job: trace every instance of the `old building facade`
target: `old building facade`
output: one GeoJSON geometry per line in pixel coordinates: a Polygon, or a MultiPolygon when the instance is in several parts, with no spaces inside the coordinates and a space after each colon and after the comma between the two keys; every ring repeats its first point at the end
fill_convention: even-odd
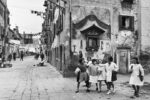
{"type": "Polygon", "coordinates": [[[132,56],[139,56],[141,51],[146,50],[144,49],[150,45],[146,42],[150,39],[145,40],[143,36],[148,33],[148,27],[145,27],[143,23],[147,21],[148,17],[143,14],[147,12],[142,6],[146,6],[143,1],[139,0],[65,0],[67,1],[61,0],[46,0],[47,4],[46,6],[47,8],[46,14],[49,15],[50,14],[54,16],[45,17],[48,18],[44,21],[48,22],[49,28],[49,32],[47,32],[49,38],[47,44],[51,46],[47,49],[49,53],[48,58],[49,58],[49,62],[64,74],[64,76],[70,75],[75,69],[77,65],[79,57],[79,51],[82,51],[83,57],[85,60],[89,57],[97,59],[104,60],[107,55],[111,55],[114,59],[120,68],[120,73],[127,73],[129,64],[130,64],[130,60],[132,56]],[[56,22],[54,22],[55,18],[56,8],[59,7],[59,16],[56,22]],[[65,2],[64,4],[59,2],[65,2]],[[52,20],[47,20],[50,19],[52,20]]]}
{"type": "Polygon", "coordinates": [[[7,0],[0,0],[0,55],[1,57],[0,58],[3,58],[3,62],[4,60],[7,56],[6,53],[8,45],[8,37],[7,39],[8,29],[10,24],[9,23],[9,11],[7,7],[7,0]]]}

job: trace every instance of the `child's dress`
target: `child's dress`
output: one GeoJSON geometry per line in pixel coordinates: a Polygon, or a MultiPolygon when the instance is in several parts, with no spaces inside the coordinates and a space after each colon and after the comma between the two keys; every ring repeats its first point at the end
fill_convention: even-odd
{"type": "Polygon", "coordinates": [[[144,70],[142,66],[140,65],[142,64],[131,64],[129,68],[130,71],[131,69],[131,66],[133,66],[132,70],[133,69],[130,79],[129,83],[130,85],[134,85],[143,86],[144,81],[141,81],[139,77],[140,71],[143,77],[144,75],[144,70]]]}
{"type": "Polygon", "coordinates": [[[102,81],[106,80],[106,74],[105,67],[99,67],[98,70],[98,81],[102,81]]]}
{"type": "Polygon", "coordinates": [[[97,75],[98,71],[98,65],[94,65],[92,63],[89,67],[89,72],[90,78],[89,82],[94,83],[98,83],[98,79],[97,81],[98,77],[98,73],[97,75]]]}

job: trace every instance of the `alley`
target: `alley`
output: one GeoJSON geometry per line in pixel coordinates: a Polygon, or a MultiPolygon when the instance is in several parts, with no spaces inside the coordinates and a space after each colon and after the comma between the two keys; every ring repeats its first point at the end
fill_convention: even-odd
{"type": "MultiPolygon", "coordinates": [[[[92,90],[94,90],[89,93],[85,93],[85,87],[83,87],[84,83],[81,86],[81,90],[80,92],[76,94],[75,92],[76,88],[76,82],[75,78],[63,78],[61,74],[52,66],[48,64],[47,64],[43,67],[38,67],[33,65],[39,62],[35,60],[34,61],[33,57],[27,57],[23,62],[18,60],[14,62],[13,60],[12,64],[13,62],[13,66],[12,68],[8,68],[0,69],[0,100],[101,100],[126,100],[130,100],[130,97],[133,91],[132,90],[128,85],[127,81],[129,78],[128,76],[120,75],[118,76],[118,80],[116,83],[116,93],[111,95],[106,95],[106,88],[105,86],[101,87],[103,88],[103,92],[98,94],[95,90],[95,86],[93,85],[91,89],[92,90]]],[[[141,90],[142,94],[141,97],[136,100],[149,100],[149,96],[150,90],[146,89],[145,87],[145,91],[141,90]]],[[[145,77],[148,78],[150,77],[145,77]]]]}

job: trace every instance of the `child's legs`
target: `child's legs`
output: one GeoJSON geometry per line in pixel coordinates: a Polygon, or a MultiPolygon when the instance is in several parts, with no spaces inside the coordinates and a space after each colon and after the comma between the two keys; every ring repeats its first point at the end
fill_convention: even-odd
{"type": "Polygon", "coordinates": [[[99,81],[99,89],[101,92],[102,81],[99,81]]]}
{"type": "Polygon", "coordinates": [[[98,92],[98,83],[96,83],[96,89],[98,92]]]}
{"type": "Polygon", "coordinates": [[[111,85],[112,83],[111,82],[107,82],[108,88],[109,91],[111,89],[111,85]]]}
{"type": "Polygon", "coordinates": [[[108,82],[106,80],[104,81],[107,87],[108,90],[108,82]]]}
{"type": "Polygon", "coordinates": [[[81,82],[77,82],[77,91],[79,91],[80,83],[81,82]]]}
{"type": "Polygon", "coordinates": [[[111,85],[114,91],[114,84],[115,83],[111,82],[111,85]]]}
{"type": "Polygon", "coordinates": [[[134,95],[136,95],[137,90],[135,85],[132,85],[132,87],[134,90],[134,95]]]}
{"type": "Polygon", "coordinates": [[[136,89],[137,95],[139,95],[140,86],[136,86],[137,91],[136,89]]]}

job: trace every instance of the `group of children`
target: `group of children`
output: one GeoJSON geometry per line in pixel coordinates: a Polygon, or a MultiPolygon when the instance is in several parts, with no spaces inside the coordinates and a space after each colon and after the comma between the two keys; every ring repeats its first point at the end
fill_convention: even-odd
{"type": "Polygon", "coordinates": [[[115,92],[114,87],[113,81],[116,81],[117,79],[116,74],[118,70],[118,66],[113,62],[113,58],[109,56],[108,61],[106,64],[101,64],[103,63],[95,59],[92,59],[91,61],[90,57],[86,63],[83,58],[79,60],[79,64],[75,72],[77,75],[77,89],[76,93],[79,92],[79,87],[81,82],[85,81],[87,89],[87,92],[90,92],[89,88],[91,87],[91,84],[96,84],[96,91],[101,92],[102,82],[105,82],[106,85],[108,90],[107,94],[110,94],[111,92],[115,92]],[[111,86],[112,88],[114,90],[111,90],[111,86]]]}
{"type": "MultiPolygon", "coordinates": [[[[87,92],[90,92],[89,88],[90,88],[92,83],[96,84],[96,91],[101,92],[102,81],[103,83],[104,81],[107,87],[108,92],[106,93],[109,94],[115,92],[114,85],[114,81],[118,80],[117,79],[117,73],[119,69],[119,67],[113,62],[113,58],[110,56],[108,59],[107,63],[103,64],[99,61],[95,59],[92,59],[91,61],[90,57],[86,63],[83,58],[79,60],[79,64],[75,71],[75,72],[77,76],[77,89],[76,93],[79,92],[79,87],[81,82],[85,81],[87,89],[87,92]],[[112,91],[111,89],[112,87],[112,91]]],[[[129,67],[129,72],[131,73],[131,77],[130,78],[129,83],[133,88],[134,92],[133,96],[130,97],[132,98],[139,97],[139,95],[140,87],[143,86],[144,82],[144,70],[137,57],[133,57],[135,58],[132,58],[132,61],[129,67]]]]}

